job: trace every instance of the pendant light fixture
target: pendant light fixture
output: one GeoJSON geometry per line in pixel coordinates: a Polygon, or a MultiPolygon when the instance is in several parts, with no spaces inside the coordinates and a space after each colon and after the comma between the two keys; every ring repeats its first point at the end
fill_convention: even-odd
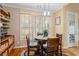
{"type": "Polygon", "coordinates": [[[49,16],[50,15],[49,6],[49,2],[46,6],[46,4],[44,4],[44,16],[49,16]]]}
{"type": "Polygon", "coordinates": [[[47,14],[49,17],[50,13],[50,12],[49,8],[50,10],[49,6],[50,7],[49,3],[47,4],[48,8],[47,14]]]}
{"type": "Polygon", "coordinates": [[[45,17],[47,13],[45,12],[47,11],[44,11],[44,15],[45,17]]]}
{"type": "Polygon", "coordinates": [[[44,8],[43,6],[44,10],[44,16],[46,16],[46,6],[44,2],[44,8]]]}

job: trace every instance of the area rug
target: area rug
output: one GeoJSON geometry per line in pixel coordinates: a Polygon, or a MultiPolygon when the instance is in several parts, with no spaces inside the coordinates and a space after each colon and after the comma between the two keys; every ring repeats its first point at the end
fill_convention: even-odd
{"type": "Polygon", "coordinates": [[[28,55],[25,55],[26,51],[27,50],[23,50],[21,54],[21,56],[26,56],[28,55]]]}
{"type": "MultiPolygon", "coordinates": [[[[27,56],[27,51],[25,50],[23,50],[21,54],[21,56],[27,56]]],[[[63,53],[62,52],[62,56],[69,56],[67,54],[63,53]]],[[[35,56],[37,56],[36,54],[35,56]]]]}

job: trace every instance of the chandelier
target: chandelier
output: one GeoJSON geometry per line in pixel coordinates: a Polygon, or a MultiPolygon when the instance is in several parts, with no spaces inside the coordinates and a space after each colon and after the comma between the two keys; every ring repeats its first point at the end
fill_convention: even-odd
{"type": "Polygon", "coordinates": [[[44,14],[43,12],[44,16],[50,16],[49,5],[50,4],[44,4],[44,8],[43,6],[44,10],[44,14]]]}

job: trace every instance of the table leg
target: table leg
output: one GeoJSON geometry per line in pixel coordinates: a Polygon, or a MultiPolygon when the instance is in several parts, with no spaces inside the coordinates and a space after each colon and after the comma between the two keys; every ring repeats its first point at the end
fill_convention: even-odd
{"type": "Polygon", "coordinates": [[[43,44],[41,42],[41,56],[43,56],[43,44]]]}

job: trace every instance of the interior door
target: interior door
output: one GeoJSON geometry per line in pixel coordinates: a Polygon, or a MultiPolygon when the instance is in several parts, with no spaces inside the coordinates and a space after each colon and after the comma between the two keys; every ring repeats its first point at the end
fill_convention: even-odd
{"type": "Polygon", "coordinates": [[[77,19],[78,21],[77,17],[77,13],[72,12],[68,12],[68,16],[67,14],[68,18],[68,37],[69,41],[68,39],[68,45],[69,47],[73,47],[77,46],[78,42],[78,23],[77,19]]]}

